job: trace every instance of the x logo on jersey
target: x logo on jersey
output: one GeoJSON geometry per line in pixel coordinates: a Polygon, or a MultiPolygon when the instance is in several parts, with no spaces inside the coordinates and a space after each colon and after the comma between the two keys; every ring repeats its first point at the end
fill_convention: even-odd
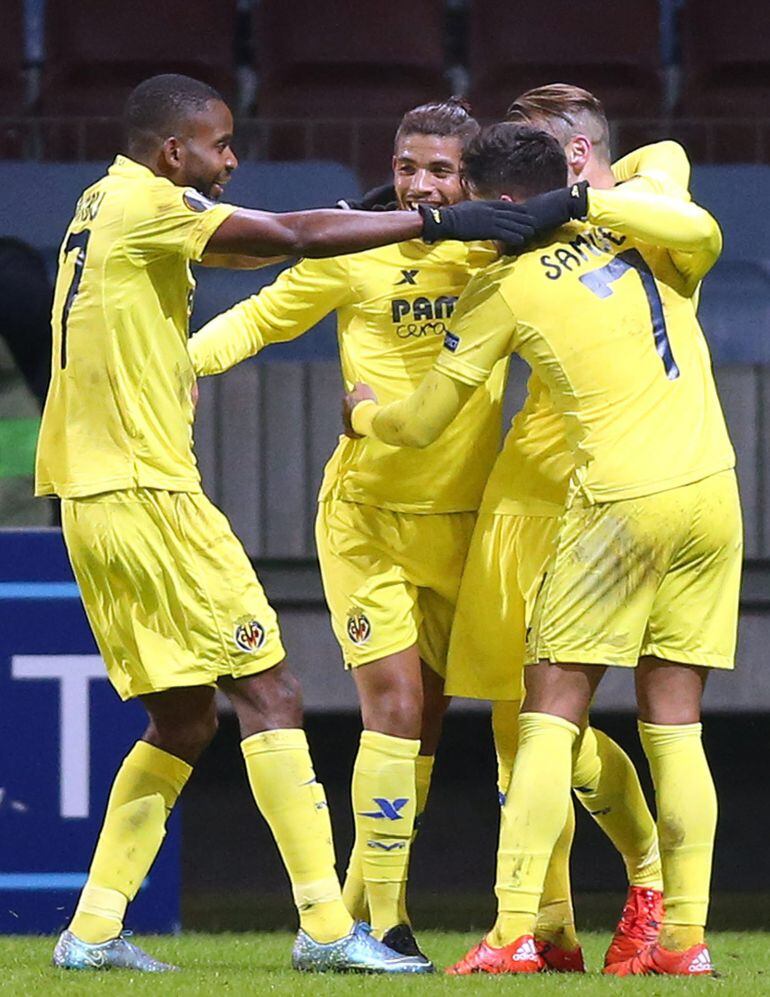
{"type": "Polygon", "coordinates": [[[401,280],[396,282],[396,286],[407,284],[412,285],[416,285],[416,277],[419,271],[418,269],[408,270],[401,269],[403,277],[401,280]]]}
{"type": "Polygon", "coordinates": [[[384,798],[374,798],[373,801],[380,809],[372,812],[364,812],[359,815],[376,819],[386,819],[393,821],[403,819],[400,812],[409,801],[408,798],[398,798],[391,801],[384,798]]]}

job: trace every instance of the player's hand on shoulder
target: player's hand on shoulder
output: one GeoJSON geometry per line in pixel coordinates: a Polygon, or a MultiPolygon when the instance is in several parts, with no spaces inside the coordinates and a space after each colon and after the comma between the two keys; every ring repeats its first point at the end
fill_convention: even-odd
{"type": "Polygon", "coordinates": [[[465,241],[498,241],[520,249],[525,247],[536,234],[531,215],[521,206],[510,201],[493,200],[489,201],[465,201],[448,207],[436,208],[420,204],[419,209],[423,219],[423,239],[430,243],[446,239],[465,241]]]}
{"type": "Polygon", "coordinates": [[[360,434],[355,432],[352,423],[352,417],[353,409],[361,402],[367,400],[377,402],[377,398],[371,387],[365,383],[359,382],[354,385],[353,390],[344,394],[342,405],[342,416],[345,436],[346,435],[354,439],[362,438],[360,434]]]}

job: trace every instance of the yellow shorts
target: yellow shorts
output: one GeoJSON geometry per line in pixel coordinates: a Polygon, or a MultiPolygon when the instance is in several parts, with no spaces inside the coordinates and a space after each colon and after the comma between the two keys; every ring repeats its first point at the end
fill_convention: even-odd
{"type": "Polygon", "coordinates": [[[742,554],[742,525],[735,472],[727,471],[681,487],[638,498],[591,505],[576,496],[561,518],[558,537],[534,609],[527,642],[526,661],[591,663],[635,667],[640,656],[648,655],[672,661],[729,670],[734,664],[742,554]]]}
{"type": "Polygon", "coordinates": [[[203,494],[136,489],[62,501],[63,533],[84,606],[111,681],[122,700],[175,687],[214,684],[220,676],[242,677],[268,669],[285,658],[276,616],[267,600],[248,559],[225,517],[203,494]]]}
{"type": "Polygon", "coordinates": [[[347,668],[354,668],[417,645],[421,657],[437,674],[444,676],[450,629],[464,561],[476,517],[474,513],[430,514],[401,513],[366,505],[332,499],[320,503],[316,524],[316,541],[324,588],[333,628],[347,668]]]}
{"type": "Polygon", "coordinates": [[[492,700],[519,700],[523,698],[523,674],[526,628],[545,568],[552,553],[560,522],[559,516],[526,516],[488,513],[481,511],[475,527],[461,583],[451,635],[446,676],[446,692],[450,695],[492,700]]]}

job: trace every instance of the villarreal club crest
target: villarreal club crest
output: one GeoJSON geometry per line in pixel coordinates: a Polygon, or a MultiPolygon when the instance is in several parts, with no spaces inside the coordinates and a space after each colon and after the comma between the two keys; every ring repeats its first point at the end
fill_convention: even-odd
{"type": "Polygon", "coordinates": [[[255,653],[263,646],[266,636],[266,631],[262,624],[254,618],[245,617],[237,620],[234,632],[234,637],[235,643],[239,649],[247,653],[255,653]]]}
{"type": "Polygon", "coordinates": [[[352,608],[348,613],[347,632],[349,639],[356,645],[364,645],[369,639],[371,635],[371,624],[368,618],[363,612],[356,608],[352,608]]]}

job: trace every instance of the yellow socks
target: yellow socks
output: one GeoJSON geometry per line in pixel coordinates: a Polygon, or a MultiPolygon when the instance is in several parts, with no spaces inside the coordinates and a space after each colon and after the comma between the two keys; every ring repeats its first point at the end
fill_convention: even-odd
{"type": "Polygon", "coordinates": [[[378,937],[399,922],[399,908],[401,895],[407,876],[410,849],[416,810],[416,760],[421,742],[364,730],[353,770],[352,798],[356,836],[354,849],[359,855],[373,932],[378,937]]]}
{"type": "Polygon", "coordinates": [[[518,724],[521,702],[517,701],[497,701],[492,704],[492,725],[498,772],[498,793],[502,805],[509,785],[518,743],[518,724]]]}
{"type": "MultiPolygon", "coordinates": [[[[415,762],[415,789],[416,811],[413,830],[411,838],[411,844],[415,840],[420,829],[421,821],[427,802],[431,782],[435,756],[418,755],[415,762]]],[[[399,894],[397,923],[411,924],[406,905],[407,880],[404,880],[399,894]]]]}
{"type": "Polygon", "coordinates": [[[701,740],[701,724],[675,725],[659,725],[639,722],[641,742],[648,760],[655,788],[664,888],[665,918],[659,942],[666,949],[683,950],[702,941],[707,916],[712,857],[717,815],[716,794],[701,740]]]}
{"type": "MultiPolygon", "coordinates": [[[[567,820],[553,850],[545,876],[535,932],[537,938],[547,941],[569,951],[574,950],[578,945],[571,894],[569,863],[575,824],[574,809],[570,800],[567,820]]],[[[492,704],[492,725],[497,761],[499,798],[503,806],[510,781],[518,744],[518,726],[521,701],[497,701],[492,704]]],[[[498,938],[510,933],[511,928],[502,928],[502,918],[495,932],[498,938]]],[[[521,932],[508,940],[513,941],[521,932]]]]}
{"type": "Polygon", "coordinates": [[[304,731],[300,729],[282,729],[263,732],[244,739],[241,744],[251,788],[256,802],[272,831],[291,881],[294,899],[299,912],[301,927],[318,942],[325,943],[341,938],[351,930],[352,920],[343,903],[336,871],[330,819],[323,787],[316,780],[304,731]]]}
{"type": "Polygon", "coordinates": [[[538,713],[523,713],[519,719],[519,745],[502,815],[495,891],[498,899],[498,918],[488,938],[490,944],[498,948],[510,944],[522,935],[533,934],[547,869],[556,842],[565,827],[569,811],[573,743],[579,732],[575,725],[559,717],[538,713]]]}
{"type": "Polygon", "coordinates": [[[538,939],[550,942],[567,951],[572,951],[578,947],[578,939],[575,928],[571,891],[569,864],[572,844],[575,830],[575,816],[573,804],[570,798],[567,819],[554,847],[546,873],[537,918],[535,934],[538,939]]]}
{"type": "Polygon", "coordinates": [[[135,897],[157,854],[165,835],[166,820],[193,769],[188,764],[172,755],[143,741],[138,741],[124,760],[113,784],[104,821],[86,882],[69,929],[81,940],[93,944],[106,941],[120,934],[127,904],[135,897]]]}
{"type": "Polygon", "coordinates": [[[580,801],[611,841],[623,858],[630,884],[662,891],[662,878],[657,831],[633,764],[621,747],[600,730],[588,726],[577,740],[574,750],[573,786],[580,801]]]}
{"type": "MultiPolygon", "coordinates": [[[[369,909],[363,877],[360,842],[356,839],[350,858],[343,887],[343,899],[347,908],[356,920],[369,920],[369,909]]],[[[415,762],[415,788],[416,812],[411,841],[413,843],[419,831],[421,821],[426,805],[431,782],[435,756],[418,755],[415,762]]],[[[399,894],[397,923],[411,924],[406,903],[407,879],[402,884],[399,894]]]]}

